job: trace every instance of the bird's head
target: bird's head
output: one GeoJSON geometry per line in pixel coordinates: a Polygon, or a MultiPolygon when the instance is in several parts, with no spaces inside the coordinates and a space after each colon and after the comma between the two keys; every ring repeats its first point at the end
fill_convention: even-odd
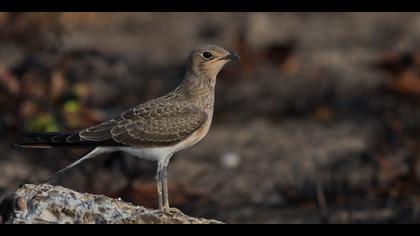
{"type": "Polygon", "coordinates": [[[201,45],[192,50],[189,56],[189,68],[190,72],[191,72],[197,76],[204,76],[209,77],[215,79],[218,74],[225,64],[231,61],[238,60],[239,56],[234,53],[223,48],[215,45],[201,45]]]}

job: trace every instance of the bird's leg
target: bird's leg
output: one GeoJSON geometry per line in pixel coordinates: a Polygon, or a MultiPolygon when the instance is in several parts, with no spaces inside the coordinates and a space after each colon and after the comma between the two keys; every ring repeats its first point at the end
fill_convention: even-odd
{"type": "Polygon", "coordinates": [[[159,209],[162,211],[169,212],[170,208],[169,201],[168,189],[167,172],[168,163],[171,156],[168,156],[170,157],[158,161],[158,167],[156,176],[157,182],[157,187],[159,198],[159,209]]]}
{"type": "Polygon", "coordinates": [[[165,211],[170,209],[169,202],[168,188],[167,173],[167,164],[164,164],[162,172],[163,184],[163,201],[165,211]]]}
{"type": "Polygon", "coordinates": [[[157,189],[158,194],[159,210],[164,210],[163,205],[163,194],[162,190],[163,186],[162,172],[163,168],[163,163],[160,161],[158,161],[158,166],[156,175],[157,189]]]}
{"type": "Polygon", "coordinates": [[[169,200],[168,183],[168,175],[167,170],[170,158],[172,157],[172,155],[163,160],[162,167],[162,177],[163,183],[162,181],[163,195],[163,209],[165,212],[174,215],[172,214],[176,214],[183,213],[178,210],[179,209],[174,208],[170,208],[169,200]]]}

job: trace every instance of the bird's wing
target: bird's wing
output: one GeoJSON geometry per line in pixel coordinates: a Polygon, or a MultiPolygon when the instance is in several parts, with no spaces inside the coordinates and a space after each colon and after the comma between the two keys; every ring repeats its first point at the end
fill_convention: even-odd
{"type": "Polygon", "coordinates": [[[97,141],[112,140],[111,128],[112,129],[121,119],[122,121],[122,117],[119,117],[115,118],[100,124],[83,130],[79,132],[80,139],[92,141],[97,141]]]}
{"type": "Polygon", "coordinates": [[[159,146],[182,141],[203,125],[207,119],[207,114],[196,106],[186,101],[158,101],[154,101],[145,103],[137,107],[124,112],[121,116],[117,118],[96,126],[92,127],[80,132],[80,137],[87,140],[98,141],[107,140],[111,138],[117,142],[126,145],[141,146],[154,145],[159,146]]]}

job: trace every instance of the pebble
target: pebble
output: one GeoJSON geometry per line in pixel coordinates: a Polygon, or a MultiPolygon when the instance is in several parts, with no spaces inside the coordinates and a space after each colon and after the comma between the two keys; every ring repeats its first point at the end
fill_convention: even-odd
{"type": "Polygon", "coordinates": [[[224,154],[223,154],[221,158],[221,162],[222,166],[228,169],[232,169],[237,168],[240,164],[241,162],[241,158],[237,153],[233,152],[229,152],[224,154]]]}
{"type": "Polygon", "coordinates": [[[16,206],[17,210],[21,211],[23,212],[27,210],[27,206],[26,201],[23,197],[18,197],[16,200],[16,206]]]}

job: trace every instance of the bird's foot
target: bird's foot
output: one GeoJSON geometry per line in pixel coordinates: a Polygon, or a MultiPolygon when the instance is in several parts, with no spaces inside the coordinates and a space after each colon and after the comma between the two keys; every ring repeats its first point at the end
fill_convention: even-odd
{"type": "Polygon", "coordinates": [[[183,215],[184,213],[178,209],[177,208],[165,207],[161,209],[160,208],[160,212],[171,216],[182,214],[183,215]]]}

